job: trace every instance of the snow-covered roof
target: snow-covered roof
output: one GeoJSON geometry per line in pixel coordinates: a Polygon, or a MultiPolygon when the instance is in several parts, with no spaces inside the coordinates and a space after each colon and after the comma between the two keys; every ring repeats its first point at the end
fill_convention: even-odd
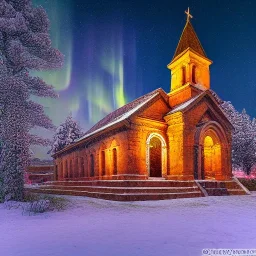
{"type": "Polygon", "coordinates": [[[206,89],[202,84],[196,83],[198,84],[194,84],[193,87],[197,87],[195,88],[202,90],[200,91],[205,91],[206,89]]]}
{"type": "Polygon", "coordinates": [[[76,141],[77,142],[89,137],[114,125],[122,121],[123,121],[140,109],[161,92],[162,93],[166,93],[160,88],[149,93],[127,104],[111,113],[101,120],[94,126],[83,136],[76,141]]]}
{"type": "Polygon", "coordinates": [[[219,113],[221,113],[224,118],[225,116],[226,122],[227,120],[231,127],[233,127],[223,110],[220,106],[220,105],[223,101],[219,98],[215,92],[211,90],[205,90],[198,95],[183,103],[179,105],[166,114],[167,115],[175,113],[180,111],[184,111],[183,112],[193,106],[193,105],[200,97],[200,100],[207,95],[208,97],[212,99],[215,104],[218,108],[219,113]]]}
{"type": "Polygon", "coordinates": [[[167,115],[170,114],[172,114],[183,110],[199,98],[203,93],[202,93],[198,95],[183,103],[179,105],[170,111],[167,115]]]}

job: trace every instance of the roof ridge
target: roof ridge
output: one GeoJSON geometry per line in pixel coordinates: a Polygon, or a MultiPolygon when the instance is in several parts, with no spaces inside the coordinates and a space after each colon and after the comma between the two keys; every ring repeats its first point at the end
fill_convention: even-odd
{"type": "Polygon", "coordinates": [[[88,134],[106,125],[107,124],[116,120],[122,116],[132,108],[134,108],[141,103],[142,103],[143,99],[145,99],[145,101],[151,96],[156,93],[165,93],[163,89],[161,88],[159,88],[139,97],[117,109],[111,112],[103,118],[100,120],[87,131],[83,136],[83,137],[88,134]]]}
{"type": "Polygon", "coordinates": [[[218,108],[218,109],[227,120],[230,124],[232,127],[232,125],[229,120],[221,106],[221,102],[222,102],[215,92],[211,90],[208,89],[193,97],[183,103],[182,103],[178,105],[166,114],[166,116],[170,114],[173,114],[177,112],[184,112],[190,109],[193,104],[195,104],[195,102],[200,101],[203,97],[208,96],[214,103],[218,108]]]}
{"type": "Polygon", "coordinates": [[[188,107],[195,101],[199,98],[206,94],[206,91],[204,91],[199,94],[195,96],[180,104],[176,106],[170,111],[165,115],[167,115],[175,113],[181,111],[183,111],[188,107]]]}

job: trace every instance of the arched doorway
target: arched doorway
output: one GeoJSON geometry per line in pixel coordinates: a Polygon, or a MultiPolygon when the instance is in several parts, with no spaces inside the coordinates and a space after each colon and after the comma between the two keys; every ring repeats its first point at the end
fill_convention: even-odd
{"type": "Polygon", "coordinates": [[[196,132],[195,143],[195,171],[194,173],[195,179],[204,180],[204,179],[208,180],[221,179],[225,176],[226,170],[228,169],[227,162],[223,160],[228,157],[227,153],[227,149],[228,145],[227,139],[223,129],[217,122],[211,121],[198,128],[196,132]],[[226,157],[223,157],[223,154],[226,154],[226,157]]]}
{"type": "Polygon", "coordinates": [[[202,175],[201,173],[202,178],[207,179],[215,179],[215,175],[216,171],[221,171],[221,146],[218,138],[215,136],[206,135],[204,139],[203,147],[202,166],[202,175]]]}
{"type": "Polygon", "coordinates": [[[156,133],[151,133],[147,140],[147,168],[148,176],[151,177],[162,177],[165,173],[166,175],[166,144],[164,138],[160,135],[156,133]]]}
{"type": "Polygon", "coordinates": [[[162,177],[162,167],[161,146],[161,142],[159,138],[155,137],[153,137],[150,141],[150,157],[149,155],[150,165],[149,176],[152,177],[162,177]]]}

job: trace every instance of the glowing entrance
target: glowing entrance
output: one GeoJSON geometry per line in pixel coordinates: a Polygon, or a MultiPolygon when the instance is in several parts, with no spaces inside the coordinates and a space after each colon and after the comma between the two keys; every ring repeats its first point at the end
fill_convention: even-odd
{"type": "Polygon", "coordinates": [[[221,167],[221,147],[218,141],[214,141],[212,137],[207,135],[204,139],[203,152],[202,163],[202,167],[203,171],[202,174],[202,178],[207,179],[215,179],[215,175],[216,171],[220,171],[221,167]]]}
{"type": "Polygon", "coordinates": [[[225,164],[223,161],[223,156],[224,148],[225,144],[227,144],[225,135],[221,127],[218,123],[212,121],[202,126],[204,127],[199,127],[196,133],[195,140],[195,178],[200,180],[205,179],[215,179],[220,180],[224,175],[225,164]]]}
{"type": "Polygon", "coordinates": [[[161,135],[154,133],[148,137],[147,142],[147,166],[148,176],[151,177],[162,177],[165,173],[166,175],[166,145],[165,141],[161,135]]]}

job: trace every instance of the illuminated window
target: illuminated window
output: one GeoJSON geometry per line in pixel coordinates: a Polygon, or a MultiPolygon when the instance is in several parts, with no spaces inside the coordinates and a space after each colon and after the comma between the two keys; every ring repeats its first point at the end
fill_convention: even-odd
{"type": "Polygon", "coordinates": [[[93,177],[94,175],[94,156],[92,153],[90,156],[90,176],[93,177]]]}
{"type": "Polygon", "coordinates": [[[196,67],[195,64],[192,68],[192,82],[196,84],[196,67]]]}
{"type": "Polygon", "coordinates": [[[116,175],[117,173],[117,151],[115,147],[113,150],[113,174],[116,175]]]}
{"type": "Polygon", "coordinates": [[[101,166],[102,176],[106,175],[105,174],[105,151],[101,151],[101,166]]]}
{"type": "Polygon", "coordinates": [[[183,86],[186,82],[186,68],[184,65],[182,68],[182,84],[183,86]]]}
{"type": "Polygon", "coordinates": [[[213,144],[213,140],[212,137],[208,136],[206,136],[204,140],[204,147],[212,147],[214,143],[213,144]]]}

